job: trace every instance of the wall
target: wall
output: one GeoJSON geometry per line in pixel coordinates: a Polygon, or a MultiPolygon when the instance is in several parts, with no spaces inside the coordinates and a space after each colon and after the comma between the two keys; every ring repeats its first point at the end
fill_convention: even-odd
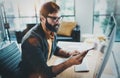
{"type": "Polygon", "coordinates": [[[75,12],[77,23],[80,25],[81,31],[82,34],[87,33],[92,33],[93,21],[93,1],[95,0],[75,0],[75,6],[76,10],[75,8],[76,11],[75,12]]]}
{"type": "Polygon", "coordinates": [[[2,10],[1,12],[2,8],[1,10],[2,5],[0,1],[0,43],[2,41],[3,37],[3,25],[2,14],[2,10]]]}
{"type": "Polygon", "coordinates": [[[2,2],[0,2],[0,42],[4,40],[6,37],[5,31],[4,28],[4,23],[2,22],[4,22],[2,9],[3,5],[2,7],[2,2]]]}

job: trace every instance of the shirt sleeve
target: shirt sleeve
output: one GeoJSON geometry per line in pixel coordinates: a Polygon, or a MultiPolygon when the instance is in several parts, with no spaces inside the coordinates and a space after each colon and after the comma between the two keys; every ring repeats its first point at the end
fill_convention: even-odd
{"type": "Polygon", "coordinates": [[[55,50],[54,55],[57,55],[59,51],[61,48],[57,46],[55,50]]]}
{"type": "Polygon", "coordinates": [[[43,73],[49,77],[47,78],[51,77],[55,77],[57,75],[53,73],[52,70],[52,66],[48,66],[46,63],[46,61],[47,57],[46,59],[43,53],[42,48],[42,47],[40,43],[38,44],[34,44],[36,45],[29,43],[28,41],[26,42],[22,45],[23,57],[24,59],[23,60],[28,62],[30,64],[28,65],[32,67],[32,71],[33,70],[36,72],[43,73]]]}

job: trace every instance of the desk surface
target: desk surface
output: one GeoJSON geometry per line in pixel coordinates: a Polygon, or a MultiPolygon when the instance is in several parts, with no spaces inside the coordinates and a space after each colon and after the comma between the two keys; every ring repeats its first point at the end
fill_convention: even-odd
{"type": "MultiPolygon", "coordinates": [[[[87,65],[89,69],[89,72],[75,72],[74,70],[74,66],[71,67],[67,69],[58,75],[56,78],[93,78],[94,76],[94,74],[96,67],[98,59],[99,58],[101,57],[101,53],[97,51],[91,51],[85,56],[84,60],[86,60],[87,65]]],[[[78,43],[74,42],[58,42],[58,46],[60,46],[60,47],[65,49],[66,47],[66,50],[73,50],[79,48],[78,46],[84,43],[80,43],[76,42],[78,43]],[[72,47],[73,45],[73,49],[72,47]]],[[[56,63],[54,62],[59,59],[61,59],[55,56],[53,56],[48,63],[48,65],[52,65],[56,63]]],[[[92,44],[88,45],[89,46],[92,44]]]]}

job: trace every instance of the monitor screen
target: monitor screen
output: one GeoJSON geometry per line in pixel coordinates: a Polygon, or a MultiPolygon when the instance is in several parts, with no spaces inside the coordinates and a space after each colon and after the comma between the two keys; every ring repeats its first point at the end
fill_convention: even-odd
{"type": "Polygon", "coordinates": [[[107,43],[106,48],[103,53],[103,56],[102,61],[100,57],[98,60],[100,59],[99,63],[97,63],[98,65],[97,67],[96,65],[96,69],[94,74],[94,78],[103,78],[101,77],[102,75],[104,70],[110,55],[112,53],[112,49],[114,41],[115,41],[116,27],[117,23],[116,25],[116,21],[113,15],[111,17],[110,15],[110,20],[106,31],[106,35],[108,38],[108,39],[107,43]]]}
{"type": "Polygon", "coordinates": [[[113,29],[116,24],[116,22],[114,16],[110,16],[109,21],[106,28],[105,32],[105,36],[109,38],[112,33],[113,29]]]}

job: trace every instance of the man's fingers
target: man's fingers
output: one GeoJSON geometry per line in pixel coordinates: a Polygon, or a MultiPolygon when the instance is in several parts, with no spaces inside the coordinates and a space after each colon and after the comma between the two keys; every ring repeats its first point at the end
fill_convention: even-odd
{"type": "Polygon", "coordinates": [[[86,51],[81,54],[80,55],[78,58],[78,59],[81,64],[83,60],[87,53],[87,51],[86,51]]]}
{"type": "Polygon", "coordinates": [[[85,51],[80,55],[84,56],[89,52],[87,51],[85,51]]]}
{"type": "Polygon", "coordinates": [[[75,50],[75,53],[81,53],[79,51],[75,50]]]}
{"type": "Polygon", "coordinates": [[[81,53],[79,52],[75,52],[73,55],[73,56],[78,55],[81,53]]]}
{"type": "Polygon", "coordinates": [[[82,57],[86,57],[85,56],[87,53],[87,51],[85,51],[83,52],[78,55],[78,59],[82,57]]]}
{"type": "Polygon", "coordinates": [[[70,53],[72,56],[75,56],[80,54],[80,52],[76,50],[75,51],[70,53]]]}

